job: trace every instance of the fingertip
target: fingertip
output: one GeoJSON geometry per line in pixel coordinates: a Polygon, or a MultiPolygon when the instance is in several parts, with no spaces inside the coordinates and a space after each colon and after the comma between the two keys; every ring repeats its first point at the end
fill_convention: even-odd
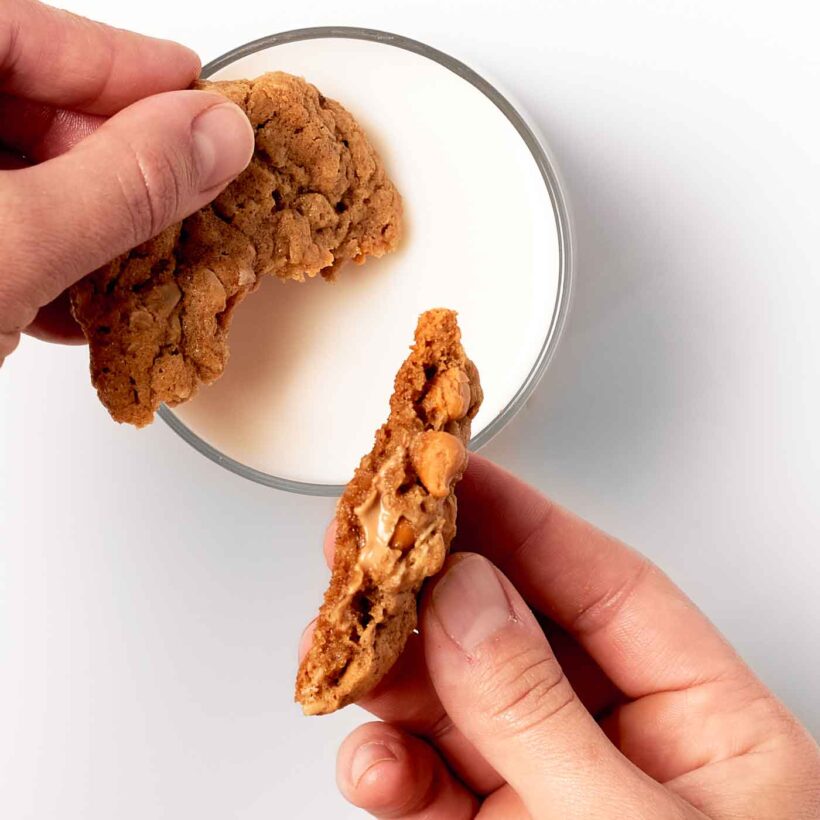
{"type": "Polygon", "coordinates": [[[470,549],[482,553],[501,567],[510,564],[510,552],[524,539],[534,534],[538,526],[549,517],[554,508],[553,502],[540,492],[500,466],[482,456],[471,454],[467,469],[457,488],[459,507],[458,531],[453,544],[453,550],[470,549]]]}
{"type": "Polygon", "coordinates": [[[414,788],[415,776],[411,769],[401,733],[385,723],[374,722],[358,727],[344,740],[338,752],[336,776],[338,788],[344,797],[353,805],[371,812],[386,811],[394,807],[397,801],[402,798],[408,787],[414,788]]]}
{"type": "Polygon", "coordinates": [[[298,648],[298,658],[300,663],[309,650],[311,646],[317,623],[318,618],[314,618],[304,629],[300,637],[298,648]]]}
{"type": "MultiPolygon", "coordinates": [[[[477,483],[491,479],[494,472],[505,473],[503,469],[486,458],[472,451],[469,455],[468,464],[463,477],[462,481],[466,480],[468,484],[477,483]]],[[[459,487],[464,486],[460,483],[459,487]]]]}
{"type": "Polygon", "coordinates": [[[0,368],[7,357],[14,352],[20,341],[20,332],[4,332],[0,331],[0,368]]]}
{"type": "Polygon", "coordinates": [[[191,82],[195,81],[201,75],[202,64],[200,56],[191,48],[180,44],[176,44],[184,53],[184,58],[187,65],[187,72],[190,77],[191,82]]]}
{"type": "Polygon", "coordinates": [[[476,803],[475,797],[456,781],[434,749],[419,739],[385,723],[369,723],[356,729],[341,745],[337,759],[337,784],[344,797],[354,805],[380,817],[423,816],[432,820],[443,820],[447,818],[473,816],[476,803]]]}
{"type": "Polygon", "coordinates": [[[469,456],[468,465],[456,491],[461,490],[470,495],[476,494],[482,497],[487,503],[496,500],[492,496],[504,490],[502,499],[506,504],[517,492],[524,493],[523,503],[528,503],[527,496],[533,493],[541,494],[528,484],[510,471],[480,454],[471,452],[469,456]]]}
{"type": "Polygon", "coordinates": [[[337,522],[334,517],[326,528],[323,541],[323,551],[326,562],[329,568],[332,568],[335,554],[335,544],[337,529],[337,522]]]}
{"type": "Polygon", "coordinates": [[[179,42],[165,38],[145,37],[155,55],[156,60],[167,76],[175,81],[172,87],[184,88],[194,82],[200,75],[202,66],[200,57],[193,49],[179,42]]]}

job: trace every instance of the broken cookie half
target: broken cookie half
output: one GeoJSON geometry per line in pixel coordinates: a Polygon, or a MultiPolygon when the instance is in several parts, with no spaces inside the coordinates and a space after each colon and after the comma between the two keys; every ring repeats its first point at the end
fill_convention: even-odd
{"type": "Polygon", "coordinates": [[[402,231],[402,201],[363,130],[345,109],[302,79],[277,71],[252,80],[196,83],[198,88],[222,94],[242,108],[256,131],[255,151],[249,167],[209,205],[81,280],[70,291],[73,312],[90,344],[91,377],[100,398],[115,420],[141,426],[150,423],[159,404],[177,405],[193,396],[200,384],[212,382],[222,374],[228,357],[227,333],[234,308],[265,274],[300,281],[318,274],[329,279],[347,259],[361,263],[369,256],[378,257],[396,248],[402,231]]]}
{"type": "Polygon", "coordinates": [[[338,503],[334,562],[331,581],[321,608],[311,646],[300,665],[295,696],[306,714],[330,713],[360,698],[382,678],[398,657],[417,622],[417,597],[424,580],[440,571],[456,530],[456,499],[454,489],[466,466],[471,423],[481,404],[482,394],[477,369],[464,353],[455,312],[436,308],[419,317],[413,349],[397,374],[387,422],[378,430],[372,451],[364,457],[338,503]]]}

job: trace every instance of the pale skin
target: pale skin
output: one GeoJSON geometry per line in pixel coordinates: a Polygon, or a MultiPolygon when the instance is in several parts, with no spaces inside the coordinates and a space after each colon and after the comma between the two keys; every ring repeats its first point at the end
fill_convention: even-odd
{"type": "Polygon", "coordinates": [[[84,275],[205,205],[249,163],[253,148],[253,130],[242,111],[217,94],[185,90],[200,72],[200,58],[184,46],[110,28],[30,0],[4,0],[0,7],[0,235],[4,238],[0,275],[0,363],[16,348],[22,331],[51,340],[70,341],[79,339],[79,329],[69,314],[65,289],[84,275]]]}
{"type": "MultiPolygon", "coordinates": [[[[426,586],[421,600],[419,628],[390,674],[359,704],[382,720],[358,727],[340,746],[336,781],[346,799],[384,820],[457,820],[461,818],[561,820],[621,819],[804,820],[820,817],[820,753],[816,743],[783,704],[765,687],[709,621],[663,573],[639,553],[588,524],[489,461],[474,455],[461,485],[456,549],[441,573],[426,586]]],[[[333,526],[325,539],[325,556],[332,565],[333,526]]],[[[306,651],[312,631],[308,626],[300,650],[306,651]]]]}
{"type": "MultiPolygon", "coordinates": [[[[382,720],[362,726],[342,743],[336,777],[344,797],[377,817],[422,820],[473,818],[686,818],[796,820],[820,817],[820,754],[814,741],[676,586],[642,556],[584,522],[485,460],[474,456],[461,487],[458,550],[423,592],[418,633],[386,679],[360,704],[382,720]]],[[[6,0],[0,7],[0,234],[3,238],[3,264],[0,270],[0,363],[16,348],[21,331],[56,341],[76,341],[79,332],[68,312],[65,289],[91,270],[206,204],[248,164],[253,148],[253,132],[241,111],[214,94],[184,90],[200,72],[197,55],[180,45],[111,29],[28,0],[6,0]]],[[[324,551],[332,562],[332,531],[324,551]]]]}

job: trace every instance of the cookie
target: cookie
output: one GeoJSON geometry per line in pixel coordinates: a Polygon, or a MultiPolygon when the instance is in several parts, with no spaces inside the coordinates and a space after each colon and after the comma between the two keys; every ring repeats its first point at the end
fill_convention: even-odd
{"type": "Polygon", "coordinates": [[[300,281],[318,274],[329,280],[347,259],[361,264],[369,256],[377,257],[395,249],[402,231],[402,200],[361,127],[340,104],[327,98],[301,78],[276,71],[253,80],[196,83],[198,88],[222,94],[245,110],[256,132],[256,147],[250,166],[209,205],[83,279],[71,289],[72,310],[89,341],[92,379],[101,400],[115,420],[141,426],[151,422],[160,403],[175,405],[192,397],[200,384],[212,382],[221,375],[228,357],[228,331],[233,310],[266,274],[300,281]]]}
{"type": "Polygon", "coordinates": [[[437,308],[420,316],[411,353],[397,374],[387,422],[377,431],[373,450],[364,457],[340,499],[336,511],[337,526],[332,577],[321,608],[311,646],[300,665],[296,685],[296,698],[306,715],[330,713],[362,697],[381,679],[398,657],[417,622],[417,598],[424,580],[440,570],[456,531],[456,500],[454,489],[466,466],[471,423],[483,399],[477,369],[464,353],[455,312],[437,308]]]}

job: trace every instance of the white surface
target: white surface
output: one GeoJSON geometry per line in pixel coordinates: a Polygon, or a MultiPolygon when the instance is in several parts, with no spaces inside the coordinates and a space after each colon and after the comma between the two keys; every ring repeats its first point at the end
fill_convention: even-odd
{"type": "MultiPolygon", "coordinates": [[[[309,4],[231,3],[230,13],[200,10],[194,16],[153,0],[128,5],[76,0],[71,8],[122,25],[184,39],[208,57],[269,31],[332,22],[394,29],[447,50],[508,86],[543,129],[560,163],[575,210],[579,262],[576,296],[567,335],[536,397],[487,453],[653,557],[693,596],[765,679],[816,732],[820,727],[817,699],[818,653],[820,431],[818,208],[817,22],[811,3],[563,1],[544,3],[359,2],[346,11],[324,0],[309,4]]],[[[86,382],[84,351],[51,348],[28,340],[0,372],[0,659],[0,812],[5,818],[94,820],[196,817],[208,820],[360,817],[334,793],[334,750],[346,731],[364,717],[353,709],[328,719],[303,719],[290,701],[296,638],[318,603],[326,576],[318,546],[331,501],[283,495],[243,481],[198,456],[161,423],[139,433],[110,424],[86,382]]]]}
{"type": "Polygon", "coordinates": [[[432,60],[394,46],[349,39],[319,39],[276,46],[241,59],[215,75],[219,79],[250,77],[281,68],[306,77],[326,94],[347,106],[371,136],[404,198],[406,235],[397,254],[342,269],[333,287],[313,280],[303,285],[270,281],[237,309],[231,333],[231,361],[224,377],[175,411],[198,436],[237,461],[276,476],[313,483],[344,484],[372,442],[374,430],[384,422],[395,371],[407,352],[419,312],[439,306],[457,309],[466,348],[480,367],[486,399],[472,429],[476,436],[509,404],[537,360],[551,323],[558,292],[558,241],[549,193],[535,161],[516,129],[498,108],[474,86],[432,60]]]}

